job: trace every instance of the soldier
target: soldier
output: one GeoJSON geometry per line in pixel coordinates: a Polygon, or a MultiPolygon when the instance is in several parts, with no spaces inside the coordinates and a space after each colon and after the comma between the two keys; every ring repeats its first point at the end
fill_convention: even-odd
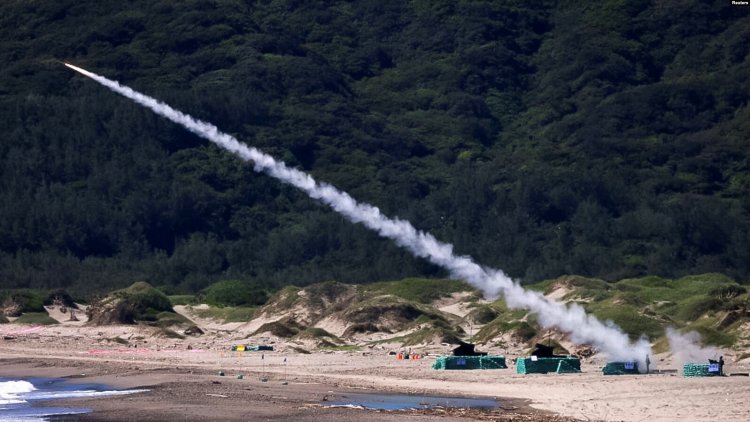
{"type": "Polygon", "coordinates": [[[650,373],[649,372],[650,360],[648,355],[647,355],[645,360],[646,368],[646,374],[650,373]]]}

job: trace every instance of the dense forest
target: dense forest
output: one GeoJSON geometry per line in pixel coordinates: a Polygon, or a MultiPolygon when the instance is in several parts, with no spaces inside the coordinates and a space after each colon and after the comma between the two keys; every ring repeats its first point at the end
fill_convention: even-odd
{"type": "Polygon", "coordinates": [[[528,283],[569,273],[614,280],[650,274],[668,277],[717,271],[750,283],[750,9],[724,1],[525,1],[415,0],[409,1],[167,0],[8,0],[0,3],[0,286],[4,287],[64,288],[77,292],[106,290],[145,280],[172,293],[200,291],[217,280],[238,280],[269,287],[331,280],[358,283],[414,276],[445,276],[443,272],[279,182],[254,172],[251,166],[60,65],[62,59],[119,81],[213,124],[243,141],[344,190],[455,245],[456,250],[528,283]]]}

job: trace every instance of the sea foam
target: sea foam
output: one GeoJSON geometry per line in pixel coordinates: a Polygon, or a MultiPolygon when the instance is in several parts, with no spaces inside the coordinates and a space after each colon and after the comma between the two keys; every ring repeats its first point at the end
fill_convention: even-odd
{"type": "Polygon", "coordinates": [[[0,382],[0,405],[7,404],[25,403],[26,401],[21,398],[22,395],[30,393],[36,390],[33,384],[30,382],[22,380],[14,380],[8,381],[0,382]]]}

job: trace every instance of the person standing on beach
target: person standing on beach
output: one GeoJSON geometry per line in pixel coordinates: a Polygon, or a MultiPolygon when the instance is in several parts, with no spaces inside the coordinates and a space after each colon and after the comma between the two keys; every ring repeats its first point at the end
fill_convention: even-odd
{"type": "Polygon", "coordinates": [[[646,374],[650,373],[649,372],[650,366],[650,360],[648,355],[647,355],[645,360],[646,368],[646,374]]]}

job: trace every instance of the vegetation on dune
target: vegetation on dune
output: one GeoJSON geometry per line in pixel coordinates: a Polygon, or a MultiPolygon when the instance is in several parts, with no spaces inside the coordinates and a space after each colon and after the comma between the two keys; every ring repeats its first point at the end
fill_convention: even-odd
{"type": "Polygon", "coordinates": [[[346,345],[344,341],[323,329],[315,327],[308,327],[295,335],[292,339],[299,340],[312,340],[317,343],[317,347],[328,348],[338,348],[346,345]]]}
{"type": "Polygon", "coordinates": [[[481,305],[476,307],[469,313],[468,318],[471,322],[478,324],[486,324],[494,320],[499,316],[499,312],[491,306],[485,305],[481,305]]]}
{"type": "Polygon", "coordinates": [[[290,338],[298,334],[306,328],[295,320],[287,318],[277,321],[265,323],[254,332],[253,335],[257,335],[265,333],[271,334],[283,338],[290,338]]]}
{"type": "Polygon", "coordinates": [[[433,321],[445,321],[445,318],[429,307],[413,302],[392,296],[378,296],[356,303],[350,304],[341,314],[339,318],[348,323],[373,325],[380,331],[399,331],[410,325],[433,321]]]}
{"type": "Polygon", "coordinates": [[[472,336],[471,340],[480,343],[488,343],[496,338],[508,334],[513,341],[521,344],[528,343],[537,336],[540,330],[537,326],[533,325],[526,321],[511,319],[498,318],[484,325],[472,336]]]}
{"type": "Polygon", "coordinates": [[[440,279],[408,278],[399,281],[383,282],[379,282],[368,284],[365,288],[365,292],[391,295],[399,297],[406,300],[424,304],[428,304],[436,300],[449,296],[453,293],[470,291],[475,290],[464,282],[455,280],[440,279]]]}
{"type": "Polygon", "coordinates": [[[278,316],[279,320],[263,325],[256,333],[268,332],[281,337],[287,337],[315,339],[320,347],[332,347],[340,344],[345,339],[350,340],[370,333],[394,333],[406,330],[414,330],[407,337],[398,337],[396,341],[408,341],[414,344],[425,341],[428,337],[438,341],[461,338],[463,331],[459,326],[459,318],[441,312],[433,308],[428,302],[458,291],[465,291],[470,288],[462,283],[446,282],[446,286],[442,286],[442,281],[409,279],[397,282],[377,283],[371,285],[361,286],[332,282],[314,284],[304,288],[288,287],[274,294],[266,305],[258,309],[257,313],[270,317],[278,316]],[[319,322],[327,318],[344,323],[345,327],[341,339],[330,335],[314,326],[319,322]],[[415,286],[422,288],[416,291],[415,286]]]}
{"type": "MultiPolygon", "coordinates": [[[[750,61],[747,46],[750,16],[729,2],[689,0],[672,5],[642,1],[385,2],[374,0],[314,2],[249,2],[192,0],[181,2],[90,0],[11,0],[0,3],[0,94],[0,161],[0,277],[5,288],[64,288],[75,297],[105,293],[145,279],[169,294],[197,294],[219,280],[241,280],[259,290],[337,280],[359,283],[414,277],[446,277],[444,272],[264,175],[179,128],[75,74],[57,61],[68,60],[152,94],[340,188],[455,245],[454,251],[529,283],[573,273],[610,281],[654,274],[670,279],[718,270],[745,284],[750,278],[750,185],[747,136],[750,113],[750,61]]],[[[407,290],[398,295],[426,303],[407,290]]]]}
{"type": "Polygon", "coordinates": [[[463,333],[457,331],[457,330],[444,327],[424,327],[402,337],[390,339],[388,340],[391,342],[398,340],[405,346],[412,346],[443,343],[456,344],[462,339],[463,333]]]}
{"type": "Polygon", "coordinates": [[[0,303],[2,307],[0,311],[3,315],[11,317],[17,317],[27,312],[45,312],[44,304],[44,291],[33,289],[12,289],[8,290],[0,291],[0,303]]]}
{"type": "Polygon", "coordinates": [[[729,330],[722,331],[717,328],[715,320],[709,318],[692,322],[684,327],[684,331],[695,331],[699,333],[701,337],[701,341],[706,344],[724,347],[731,347],[735,346],[738,339],[738,335],[735,331],[729,330]]]}
{"type": "Polygon", "coordinates": [[[187,318],[181,315],[174,312],[160,312],[155,315],[153,323],[151,324],[160,327],[165,328],[177,326],[187,326],[193,323],[187,318]]]}
{"type": "Polygon", "coordinates": [[[318,283],[309,286],[303,291],[305,292],[304,299],[308,305],[314,308],[322,308],[328,311],[332,311],[339,310],[346,306],[347,302],[356,294],[356,287],[333,281],[326,281],[328,282],[318,283]]]}
{"type": "MultiPolygon", "coordinates": [[[[284,338],[314,341],[317,347],[340,349],[373,333],[390,334],[378,342],[396,342],[407,346],[463,340],[483,344],[532,344],[549,338],[550,332],[539,325],[536,316],[522,309],[509,309],[502,298],[492,302],[477,301],[472,295],[476,291],[465,285],[448,283],[443,287],[440,281],[407,279],[400,282],[377,283],[364,286],[327,282],[301,288],[290,286],[274,294],[268,303],[260,308],[248,307],[214,306],[193,310],[197,316],[227,322],[245,322],[257,315],[280,318],[260,327],[253,335],[270,334],[284,338]],[[435,299],[457,292],[468,293],[469,313],[463,318],[437,310],[435,299]],[[338,337],[315,325],[327,318],[344,323],[343,334],[338,337]]],[[[672,279],[658,277],[630,278],[614,282],[567,276],[529,286],[533,291],[561,296],[563,301],[580,306],[603,322],[617,325],[634,340],[646,335],[657,352],[667,350],[666,328],[670,327],[685,331],[698,331],[704,344],[732,348],[745,347],[748,337],[746,327],[750,320],[750,295],[746,287],[721,274],[711,273],[672,279]]],[[[145,323],[159,328],[163,336],[183,338],[174,328],[192,326],[191,321],[173,312],[169,298],[147,283],[139,282],[92,303],[88,311],[92,323],[145,323]]],[[[18,298],[37,298],[40,304],[51,292],[18,290],[5,295],[18,298]]],[[[32,324],[50,323],[41,312],[24,312],[17,322],[32,324]]],[[[188,297],[172,297],[174,301],[190,301],[188,297]]]]}
{"type": "Polygon", "coordinates": [[[375,324],[371,322],[366,322],[362,323],[358,323],[348,324],[348,325],[342,335],[343,338],[350,338],[356,335],[362,334],[366,334],[380,332],[390,332],[389,330],[379,327],[375,324]]]}
{"type": "Polygon", "coordinates": [[[603,300],[594,304],[586,304],[584,307],[587,311],[603,321],[611,321],[619,327],[631,337],[631,340],[635,340],[644,334],[651,339],[664,335],[664,322],[654,317],[644,315],[639,308],[632,306],[621,304],[616,304],[610,300],[603,300]]]}
{"type": "Polygon", "coordinates": [[[113,296],[123,299],[134,307],[150,312],[159,311],[173,311],[171,304],[166,295],[146,282],[137,282],[124,289],[113,292],[113,296]]]}
{"type": "Polygon", "coordinates": [[[169,299],[172,306],[185,305],[194,305],[198,304],[198,300],[195,295],[189,294],[185,294],[183,295],[168,295],[168,299],[169,299]]]}
{"type": "Polygon", "coordinates": [[[381,331],[392,331],[416,320],[423,315],[423,311],[409,303],[367,303],[365,304],[357,304],[348,309],[343,315],[346,320],[355,324],[371,324],[381,331]]]}
{"type": "Polygon", "coordinates": [[[268,297],[266,291],[258,286],[246,281],[238,280],[224,280],[212,284],[204,290],[200,296],[206,303],[216,306],[255,306],[263,304],[267,301],[268,297]]]}
{"type": "Polygon", "coordinates": [[[59,322],[53,318],[52,318],[45,312],[28,312],[30,313],[25,313],[19,317],[13,322],[17,324],[42,325],[49,325],[58,324],[59,322]]]}
{"type": "Polygon", "coordinates": [[[275,304],[281,309],[287,309],[292,307],[299,299],[299,292],[303,290],[296,286],[287,286],[280,290],[269,299],[268,304],[271,305],[275,304]]]}
{"type": "Polygon", "coordinates": [[[90,323],[96,325],[120,323],[130,324],[137,323],[152,323],[158,325],[169,316],[167,323],[182,320],[173,310],[171,303],[166,295],[145,282],[137,282],[124,289],[115,291],[109,295],[91,304],[86,311],[90,323]]]}
{"type": "Polygon", "coordinates": [[[266,304],[256,310],[258,315],[264,314],[271,317],[292,313],[291,318],[302,318],[301,322],[306,325],[333,313],[343,310],[352,302],[358,302],[358,287],[351,285],[330,281],[308,286],[302,289],[293,286],[289,286],[272,295],[266,304]]]}
{"type": "Polygon", "coordinates": [[[225,322],[225,323],[236,322],[245,322],[251,320],[255,313],[257,308],[253,307],[229,307],[226,306],[222,307],[210,307],[206,309],[193,309],[193,312],[199,317],[212,319],[225,322]]]}

